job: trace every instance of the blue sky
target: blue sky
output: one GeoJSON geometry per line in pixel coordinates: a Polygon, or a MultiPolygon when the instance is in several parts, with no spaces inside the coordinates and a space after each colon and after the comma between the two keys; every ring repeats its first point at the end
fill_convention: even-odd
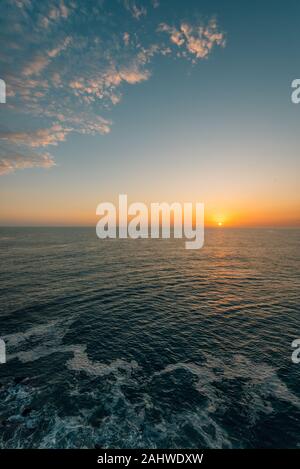
{"type": "Polygon", "coordinates": [[[32,0],[4,0],[2,4],[0,74],[7,84],[7,104],[0,106],[0,170],[1,224],[92,223],[96,206],[100,201],[117,199],[118,194],[124,192],[134,199],[143,201],[178,200],[204,201],[212,215],[238,218],[246,224],[259,211],[257,222],[295,224],[299,218],[299,203],[297,173],[299,169],[299,122],[300,106],[292,105],[290,85],[293,79],[299,78],[300,2],[235,1],[107,0],[95,1],[62,0],[43,2],[32,0]]]}

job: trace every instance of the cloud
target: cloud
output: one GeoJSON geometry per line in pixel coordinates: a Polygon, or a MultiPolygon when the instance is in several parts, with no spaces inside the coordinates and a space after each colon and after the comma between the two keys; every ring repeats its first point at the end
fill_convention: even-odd
{"type": "Polygon", "coordinates": [[[78,77],[69,83],[70,88],[76,96],[85,99],[90,103],[99,100],[109,99],[113,105],[119,103],[120,97],[116,94],[116,90],[124,83],[132,85],[145,81],[150,77],[150,73],[147,69],[143,69],[144,61],[141,57],[137,57],[131,64],[119,68],[114,64],[110,64],[107,68],[100,71],[93,77],[78,77]]]}
{"type": "Polygon", "coordinates": [[[46,68],[49,63],[49,58],[41,55],[37,55],[29,64],[25,66],[23,70],[23,74],[25,77],[29,77],[33,75],[38,75],[46,68]]]}
{"type": "Polygon", "coordinates": [[[50,9],[49,14],[49,18],[53,20],[56,20],[62,18],[66,19],[69,15],[69,10],[66,6],[63,0],[61,0],[57,6],[54,6],[50,9]]]}
{"type": "Polygon", "coordinates": [[[111,2],[99,0],[92,5],[86,0],[51,0],[44,2],[37,0],[3,0],[6,21],[0,32],[0,38],[7,46],[0,54],[1,69],[10,71],[3,77],[7,84],[7,107],[12,115],[10,131],[0,132],[1,141],[7,146],[1,158],[2,169],[10,166],[6,161],[17,161],[11,168],[20,169],[23,154],[26,167],[30,167],[30,161],[44,165],[46,160],[36,155],[30,160],[33,150],[41,154],[50,146],[56,146],[69,138],[72,133],[91,135],[107,135],[113,126],[110,114],[114,106],[119,104],[128,86],[140,85],[152,77],[155,57],[170,56],[187,58],[193,62],[207,58],[214,46],[225,46],[225,38],[214,20],[210,20],[206,25],[181,22],[175,27],[166,22],[162,23],[156,18],[162,13],[157,0],[149,1],[149,16],[145,7],[139,0],[121,0],[129,14],[125,15],[120,1],[119,15],[111,2]],[[26,130],[20,128],[20,122],[26,123],[26,130]]]}
{"type": "MultiPolygon", "coordinates": [[[[41,30],[45,32],[54,28],[62,22],[66,22],[70,17],[75,10],[76,12],[77,2],[74,0],[51,0],[47,2],[43,2],[43,6],[39,15],[37,23],[41,30]]],[[[36,2],[36,0],[31,1],[36,2]]],[[[42,3],[40,1],[40,6],[42,3]]]]}
{"type": "Polygon", "coordinates": [[[58,72],[54,72],[52,75],[52,84],[56,87],[57,87],[62,84],[62,82],[60,74],[58,72]]]}
{"type": "Polygon", "coordinates": [[[70,129],[63,128],[60,124],[54,124],[51,128],[45,129],[38,129],[33,131],[27,132],[15,132],[9,131],[0,133],[0,137],[3,141],[18,145],[23,145],[34,148],[39,147],[43,147],[51,145],[56,145],[60,142],[64,141],[70,129]]]}
{"type": "Polygon", "coordinates": [[[207,25],[193,26],[187,23],[181,23],[180,27],[178,28],[169,25],[165,23],[161,23],[157,31],[168,33],[171,42],[180,48],[184,48],[187,52],[198,59],[203,59],[207,57],[215,45],[223,47],[225,46],[225,38],[224,33],[220,32],[218,29],[216,21],[212,18],[207,25]]]}
{"type": "Polygon", "coordinates": [[[125,7],[131,14],[136,20],[138,20],[142,17],[147,15],[147,11],[145,7],[143,6],[137,6],[137,5],[134,0],[124,0],[124,5],[125,7]]]}
{"type": "Polygon", "coordinates": [[[150,75],[149,71],[145,70],[139,70],[137,66],[132,68],[126,69],[121,70],[119,74],[121,79],[130,84],[135,84],[148,79],[150,75]]]}
{"type": "Polygon", "coordinates": [[[50,168],[55,165],[53,158],[49,153],[41,153],[43,154],[35,153],[30,154],[18,153],[9,153],[5,155],[0,155],[0,175],[4,175],[15,171],[21,169],[32,168],[36,167],[43,168],[50,168]]]}
{"type": "Polygon", "coordinates": [[[66,113],[58,117],[61,121],[66,124],[70,124],[72,127],[71,131],[83,134],[92,135],[100,134],[104,135],[109,133],[111,128],[112,122],[109,120],[97,115],[92,115],[88,113],[81,112],[75,115],[66,113]]]}
{"type": "Polygon", "coordinates": [[[124,32],[123,37],[124,43],[127,47],[129,44],[130,40],[130,36],[128,32],[124,32]]]}
{"type": "Polygon", "coordinates": [[[57,56],[64,50],[67,48],[71,41],[71,37],[67,36],[62,42],[52,49],[48,51],[48,56],[52,58],[56,57],[57,56]]]}
{"type": "Polygon", "coordinates": [[[67,48],[71,41],[71,37],[66,37],[63,41],[53,48],[47,51],[45,55],[36,55],[30,63],[26,64],[23,69],[22,74],[24,77],[28,77],[40,75],[43,70],[50,64],[51,60],[58,56],[59,54],[67,48]]]}
{"type": "Polygon", "coordinates": [[[26,7],[30,7],[31,3],[31,1],[29,0],[12,0],[12,3],[16,5],[17,7],[22,8],[26,7]]]}

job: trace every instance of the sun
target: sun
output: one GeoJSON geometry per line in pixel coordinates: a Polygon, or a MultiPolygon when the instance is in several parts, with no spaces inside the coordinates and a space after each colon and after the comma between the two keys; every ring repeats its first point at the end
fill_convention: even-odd
{"type": "Polygon", "coordinates": [[[220,213],[215,213],[215,214],[211,216],[211,225],[215,227],[221,228],[225,226],[227,226],[228,218],[226,214],[224,213],[218,212],[220,213]]]}

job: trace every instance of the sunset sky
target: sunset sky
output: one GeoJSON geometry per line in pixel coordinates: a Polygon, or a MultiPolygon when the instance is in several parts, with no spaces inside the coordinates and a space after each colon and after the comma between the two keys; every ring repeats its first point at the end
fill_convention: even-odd
{"type": "Polygon", "coordinates": [[[7,103],[0,106],[0,225],[95,225],[97,218],[95,213],[98,203],[106,201],[117,202],[119,193],[127,193],[129,201],[152,202],[204,202],[207,225],[242,226],[300,226],[299,170],[300,106],[291,103],[291,81],[300,77],[299,56],[300,32],[300,4],[298,0],[288,2],[203,0],[52,0],[45,2],[34,0],[2,0],[0,75],[7,85],[7,103]]]}

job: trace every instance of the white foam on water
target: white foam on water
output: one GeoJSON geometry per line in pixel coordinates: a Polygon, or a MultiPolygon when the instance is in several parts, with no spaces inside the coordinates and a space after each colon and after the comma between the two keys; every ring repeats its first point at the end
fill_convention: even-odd
{"type": "MultiPolygon", "coordinates": [[[[267,364],[254,362],[242,355],[238,355],[229,360],[206,354],[204,363],[180,362],[168,365],[145,380],[146,384],[159,376],[171,374],[183,369],[195,377],[194,387],[205,399],[203,405],[190,410],[181,410],[170,412],[157,408],[160,413],[158,422],[151,424],[147,419],[147,412],[157,407],[157,403],[145,392],[142,399],[137,402],[127,401],[121,385],[130,383],[135,389],[140,389],[140,383],[134,377],[133,372],[140,368],[137,362],[117,359],[107,363],[90,360],[86,344],[63,344],[63,340],[75,318],[67,320],[61,319],[33,327],[22,333],[11,334],[4,337],[9,349],[16,352],[8,354],[8,360],[17,359],[23,363],[31,362],[54,353],[69,353],[73,356],[64,364],[70,371],[81,372],[92,377],[103,377],[113,374],[115,379],[109,386],[109,413],[103,419],[97,428],[90,423],[97,402],[103,398],[96,389],[88,392],[93,404],[90,409],[80,409],[80,415],[60,416],[55,409],[47,409],[47,405],[36,413],[35,421],[47,423],[42,436],[33,431],[32,442],[37,447],[91,447],[96,444],[106,447],[115,445],[122,440],[124,447],[154,447],[164,445],[165,441],[176,442],[183,426],[191,426],[198,435],[202,445],[211,448],[228,448],[233,446],[232,440],[226,429],[221,426],[215,414],[229,411],[233,403],[216,384],[226,384],[226,380],[238,381],[241,391],[239,395],[239,404],[243,406],[243,411],[247,416],[247,420],[252,426],[258,421],[261,415],[274,412],[273,403],[276,399],[286,402],[300,409],[300,400],[279,377],[276,370],[267,364]],[[30,343],[37,345],[28,350],[30,343]],[[121,402],[122,412],[118,411],[121,402]]],[[[5,399],[9,399],[4,403],[13,409],[11,421],[20,421],[29,428],[35,423],[31,417],[26,419],[20,417],[20,403],[29,403],[29,390],[18,385],[11,388],[5,399]]],[[[16,426],[10,441],[6,442],[5,446],[24,447],[27,443],[22,441],[24,428],[16,426]]],[[[78,396],[82,392],[79,385],[78,396]]]]}
{"type": "Polygon", "coordinates": [[[211,355],[206,355],[206,362],[202,365],[181,362],[169,365],[159,372],[155,373],[154,376],[170,373],[182,368],[197,377],[195,388],[208,399],[209,403],[207,410],[214,413],[220,406],[224,406],[225,401],[218,395],[215,384],[224,382],[224,380],[235,380],[241,378],[246,381],[242,385],[242,394],[239,400],[247,407],[250,419],[254,424],[260,413],[270,414],[274,411],[271,401],[272,398],[284,401],[300,409],[300,400],[286,385],[278,376],[276,370],[267,364],[259,363],[255,363],[243,355],[237,355],[230,361],[224,361],[211,355]]]}
{"type": "Polygon", "coordinates": [[[70,320],[60,319],[51,321],[47,323],[36,326],[31,327],[26,331],[17,333],[9,334],[3,337],[7,345],[12,348],[15,348],[20,345],[26,344],[30,339],[43,340],[47,336],[53,336],[53,340],[57,341],[63,338],[70,326],[74,321],[74,317],[70,320]]]}
{"type": "Polygon", "coordinates": [[[74,356],[65,365],[71,370],[78,371],[82,371],[88,374],[96,376],[104,376],[109,374],[118,372],[120,369],[125,371],[131,373],[131,371],[138,368],[137,362],[133,360],[134,361],[129,362],[119,359],[113,361],[109,364],[105,364],[100,362],[91,361],[88,356],[86,350],[86,346],[73,346],[74,356]]]}
{"type": "Polygon", "coordinates": [[[16,359],[23,363],[31,362],[58,352],[64,353],[76,351],[77,346],[62,344],[63,339],[69,330],[70,326],[74,323],[76,318],[74,316],[70,319],[61,319],[55,320],[30,328],[26,331],[7,335],[3,337],[7,348],[7,362],[16,359]]]}

